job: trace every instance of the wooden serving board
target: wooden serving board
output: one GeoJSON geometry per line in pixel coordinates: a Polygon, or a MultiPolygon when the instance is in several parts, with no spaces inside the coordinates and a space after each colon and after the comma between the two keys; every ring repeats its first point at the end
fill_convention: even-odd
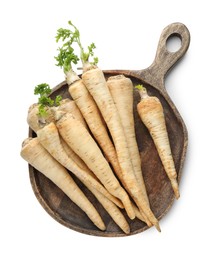
{"type": "MultiPolygon", "coordinates": [[[[167,73],[186,52],[189,46],[190,40],[190,35],[186,26],[180,23],[173,23],[166,27],[161,34],[155,59],[151,66],[146,69],[137,71],[121,70],[104,71],[106,78],[113,75],[123,74],[131,79],[134,85],[143,84],[147,89],[149,94],[157,96],[163,105],[169,137],[176,168],[178,175],[178,180],[180,183],[181,174],[186,152],[188,139],[185,125],[178,111],[167,93],[164,83],[165,77],[167,73]],[[168,51],[166,44],[168,39],[175,35],[181,39],[181,46],[179,50],[175,52],[168,51]]],[[[57,221],[67,227],[79,232],[91,235],[115,237],[118,236],[126,236],[114,222],[108,214],[96,199],[71,172],[72,176],[92,203],[93,203],[103,219],[107,228],[104,232],[97,229],[82,210],[71,201],[63,192],[44,176],[33,167],[29,166],[29,172],[31,184],[34,192],[38,200],[45,210],[57,221]]],[[[152,210],[159,220],[166,214],[172,205],[174,200],[174,194],[169,180],[166,175],[153,142],[147,130],[141,121],[137,113],[136,106],[140,99],[138,92],[134,89],[134,115],[137,141],[142,161],[142,166],[143,174],[152,210]]],[[[131,229],[131,235],[145,231],[148,227],[145,223],[137,219],[130,221],[125,212],[124,213],[131,229]]],[[[70,98],[66,82],[63,82],[53,89],[52,96],[61,95],[65,98],[70,98]]],[[[29,137],[36,136],[29,128],[29,137]]]]}

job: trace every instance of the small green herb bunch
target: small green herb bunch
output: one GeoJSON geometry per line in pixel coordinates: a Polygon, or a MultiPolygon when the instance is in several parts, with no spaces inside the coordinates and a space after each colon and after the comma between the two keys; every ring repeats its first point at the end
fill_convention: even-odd
{"type": "Polygon", "coordinates": [[[62,46],[58,48],[58,56],[54,57],[56,59],[57,63],[56,65],[62,68],[63,68],[65,73],[70,71],[72,69],[72,65],[70,64],[77,64],[79,60],[81,60],[83,64],[84,64],[89,61],[90,57],[93,57],[93,62],[90,63],[96,65],[98,62],[98,58],[94,56],[94,50],[96,47],[94,43],[92,43],[86,48],[89,49],[85,52],[82,46],[80,39],[80,33],[76,26],[71,23],[73,22],[69,21],[68,20],[68,24],[72,27],[70,31],[70,29],[65,29],[61,28],[57,30],[56,40],[57,44],[61,39],[62,43],[62,46]],[[74,43],[77,43],[80,49],[80,59],[74,52],[74,48],[72,47],[74,43]]]}
{"type": "Polygon", "coordinates": [[[53,99],[49,96],[51,92],[51,90],[50,86],[46,83],[42,83],[34,87],[34,93],[35,95],[39,95],[38,101],[39,107],[39,116],[44,117],[48,116],[47,115],[47,107],[59,106],[62,99],[63,98],[59,95],[54,99],[53,99]]]}

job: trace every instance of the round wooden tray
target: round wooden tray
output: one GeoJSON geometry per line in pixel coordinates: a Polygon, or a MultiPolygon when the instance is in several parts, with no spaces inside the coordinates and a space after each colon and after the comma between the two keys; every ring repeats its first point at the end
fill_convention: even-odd
{"type": "MultiPolygon", "coordinates": [[[[147,89],[149,94],[157,96],[163,105],[169,137],[176,168],[178,175],[178,181],[180,181],[188,140],[186,127],[179,113],[167,93],[164,84],[164,80],[167,73],[186,52],[189,46],[190,40],[190,35],[186,26],[180,23],[173,23],[166,27],[161,34],[155,59],[151,66],[146,69],[134,71],[126,70],[122,70],[104,71],[106,78],[113,75],[122,74],[130,78],[134,85],[143,84],[147,89]],[[166,45],[168,39],[175,35],[181,39],[181,46],[179,50],[175,52],[169,52],[166,45]]],[[[72,176],[89,199],[95,206],[106,224],[106,231],[99,231],[96,227],[89,219],[83,211],[77,206],[57,187],[42,174],[29,165],[29,171],[31,184],[34,192],[38,200],[46,211],[57,221],[67,227],[79,232],[91,235],[100,236],[126,236],[114,222],[109,215],[85,186],[71,173],[72,176]]],[[[140,99],[138,92],[134,89],[134,111],[135,125],[137,141],[142,161],[143,174],[152,210],[159,220],[168,212],[174,200],[174,194],[170,182],[165,173],[153,142],[147,130],[141,121],[137,113],[136,106],[140,99]]],[[[130,225],[131,231],[130,235],[145,231],[148,227],[145,223],[137,219],[131,221],[124,212],[126,218],[130,225]]],[[[52,96],[61,95],[65,98],[70,98],[66,82],[62,82],[53,89],[52,96]]],[[[29,128],[29,137],[35,136],[35,133],[29,128]]]]}

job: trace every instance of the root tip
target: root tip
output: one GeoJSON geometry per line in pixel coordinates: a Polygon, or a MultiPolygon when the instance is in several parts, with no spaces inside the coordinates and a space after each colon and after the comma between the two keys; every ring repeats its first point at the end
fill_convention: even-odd
{"type": "Polygon", "coordinates": [[[155,226],[158,231],[161,232],[161,229],[159,223],[158,224],[157,222],[155,226]]]}
{"type": "Polygon", "coordinates": [[[178,200],[180,198],[180,194],[178,190],[175,194],[176,199],[178,200]]]}
{"type": "Polygon", "coordinates": [[[177,199],[179,199],[180,195],[178,183],[176,179],[175,179],[171,180],[172,187],[175,195],[176,200],[177,199]]]}

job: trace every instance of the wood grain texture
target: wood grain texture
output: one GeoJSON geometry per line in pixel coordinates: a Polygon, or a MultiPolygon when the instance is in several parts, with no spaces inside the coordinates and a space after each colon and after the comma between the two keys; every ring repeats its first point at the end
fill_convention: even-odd
{"type": "MultiPolygon", "coordinates": [[[[190,40],[190,35],[186,26],[180,23],[173,23],[166,27],[161,34],[155,58],[151,66],[146,69],[136,71],[122,70],[104,71],[106,78],[118,74],[122,74],[130,78],[134,85],[143,84],[147,89],[149,94],[158,97],[163,105],[172,152],[178,174],[178,181],[180,182],[181,175],[187,148],[188,138],[186,127],[178,111],[167,93],[164,83],[165,77],[168,72],[186,52],[189,46],[190,40]],[[180,37],[181,41],[181,48],[177,51],[172,53],[167,50],[166,45],[167,39],[174,35],[180,37]]],[[[85,234],[99,236],[126,236],[113,221],[96,199],[72,173],[71,174],[77,183],[82,189],[91,202],[93,203],[101,215],[105,223],[107,228],[105,232],[98,230],[88,218],[84,212],[80,209],[52,183],[44,176],[29,165],[29,172],[31,184],[34,192],[38,200],[45,210],[57,221],[63,225],[74,230],[85,234]]],[[[141,157],[143,174],[152,210],[159,220],[166,214],[173,204],[174,198],[174,194],[169,181],[165,173],[153,142],[146,128],[141,121],[138,115],[136,106],[140,99],[138,92],[134,89],[134,115],[137,141],[141,157]]],[[[142,232],[149,228],[145,224],[137,219],[130,221],[125,212],[123,213],[130,225],[131,231],[130,235],[142,232]]],[[[52,96],[61,95],[65,98],[70,98],[66,82],[62,82],[53,89],[52,96]]],[[[29,136],[35,136],[35,133],[29,128],[29,136]]]]}

